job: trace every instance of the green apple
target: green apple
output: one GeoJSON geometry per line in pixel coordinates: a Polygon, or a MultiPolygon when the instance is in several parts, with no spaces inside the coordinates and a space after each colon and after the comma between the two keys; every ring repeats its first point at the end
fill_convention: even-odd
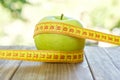
{"type": "MultiPolygon", "coordinates": [[[[65,35],[59,34],[39,34],[34,37],[35,44],[38,50],[53,50],[66,51],[81,50],[83,50],[85,45],[85,39],[80,38],[82,39],[80,39],[65,35]]],[[[72,19],[73,18],[66,17],[62,15],[60,16],[51,16],[45,17],[41,20],[40,21],[39,23],[44,22],[60,22],[72,25],[78,27],[82,27],[81,23],[76,20],[72,19]]]]}

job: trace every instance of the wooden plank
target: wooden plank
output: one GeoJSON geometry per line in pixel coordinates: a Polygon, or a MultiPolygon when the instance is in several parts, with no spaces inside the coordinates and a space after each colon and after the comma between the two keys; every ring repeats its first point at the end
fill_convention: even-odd
{"type": "Polygon", "coordinates": [[[113,63],[118,70],[120,71],[120,47],[113,47],[111,48],[105,48],[105,50],[107,54],[110,58],[113,63]]]}
{"type": "Polygon", "coordinates": [[[30,62],[26,61],[22,62],[20,66],[14,75],[11,80],[93,80],[92,76],[89,70],[89,68],[85,59],[84,62],[76,64],[72,64],[58,63],[50,63],[34,62],[30,62]]]}
{"type": "Polygon", "coordinates": [[[8,60],[10,61],[6,60],[0,60],[0,80],[9,80],[12,76],[18,67],[20,63],[20,61],[12,61],[8,60]]]}
{"type": "MultiPolygon", "coordinates": [[[[22,61],[13,60],[15,61],[9,60],[1,60],[0,58],[0,80],[10,80],[13,75],[19,66],[21,62],[22,61]]],[[[3,46],[5,47],[1,46],[0,45],[0,49],[25,49],[25,47],[24,47],[20,46],[22,47],[10,46],[3,46]]]]}
{"type": "MultiPolygon", "coordinates": [[[[91,69],[91,71],[95,80],[119,80],[120,76],[120,71],[116,67],[110,57],[106,54],[109,54],[107,53],[106,52],[103,48],[97,47],[86,47],[85,50],[86,57],[89,65],[91,69]]],[[[112,50],[111,51],[112,53],[112,50]]]]}
{"type": "MultiPolygon", "coordinates": [[[[0,79],[3,80],[8,80],[12,77],[12,73],[13,75],[14,73],[18,67],[21,62],[22,61],[17,61],[5,60],[1,60],[0,58],[0,79]]],[[[0,49],[13,49],[13,47],[4,46],[6,47],[4,47],[0,46],[0,49]]],[[[15,46],[14,49],[16,49],[15,46]]]]}

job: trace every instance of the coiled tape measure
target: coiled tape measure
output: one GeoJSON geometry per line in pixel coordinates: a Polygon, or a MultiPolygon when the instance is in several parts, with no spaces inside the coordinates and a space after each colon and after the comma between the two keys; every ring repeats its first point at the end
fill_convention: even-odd
{"type": "MultiPolygon", "coordinates": [[[[4,59],[19,60],[35,61],[50,62],[66,62],[73,63],[82,62],[83,60],[84,51],[83,50],[77,51],[60,51],[44,50],[0,50],[0,59],[4,59]]],[[[39,34],[43,34],[46,33],[51,34],[49,33],[61,34],[77,38],[81,39],[80,38],[90,39],[94,40],[101,41],[114,44],[119,45],[120,45],[120,36],[113,35],[100,32],[96,31],[83,28],[77,27],[76,27],[72,25],[67,24],[58,22],[44,22],[37,24],[34,32],[34,36],[32,37],[34,37],[39,34]]]]}

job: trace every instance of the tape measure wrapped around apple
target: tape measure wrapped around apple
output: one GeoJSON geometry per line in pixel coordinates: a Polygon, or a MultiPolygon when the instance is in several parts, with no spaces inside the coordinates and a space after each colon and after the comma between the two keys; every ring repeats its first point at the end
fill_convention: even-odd
{"type": "Polygon", "coordinates": [[[43,18],[36,26],[35,29],[34,34],[33,38],[34,37],[35,44],[38,50],[0,50],[0,59],[4,59],[19,60],[35,61],[50,62],[63,62],[74,63],[81,62],[83,61],[84,49],[85,43],[85,39],[89,39],[106,42],[118,45],[120,45],[120,36],[113,35],[100,32],[87,29],[83,28],[82,27],[81,23],[80,23],[76,20],[66,17],[65,18],[62,14],[61,16],[51,16],[43,18]]]}
{"type": "MultiPolygon", "coordinates": [[[[73,19],[68,17],[63,16],[63,14],[60,16],[50,16],[46,17],[41,20],[40,21],[36,26],[34,34],[34,41],[36,46],[38,50],[46,50],[61,51],[65,52],[69,54],[69,52],[73,52],[72,56],[73,54],[73,56],[70,57],[68,56],[71,60],[67,62],[71,62],[73,58],[74,60],[77,59],[77,56],[75,59],[74,56],[76,54],[80,55],[79,57],[78,55],[78,60],[75,62],[79,62],[83,61],[83,52],[85,44],[85,39],[83,38],[76,38],[69,35],[58,34],[56,33],[51,33],[51,32],[49,33],[46,31],[45,30],[49,29],[47,30],[49,31],[51,29],[58,28],[56,29],[60,29],[60,28],[65,26],[62,24],[67,24],[72,25],[76,27],[83,27],[81,23],[76,20],[73,19]],[[44,31],[45,32],[43,32],[39,30],[43,30],[44,28],[44,31]],[[74,53],[74,51],[77,51],[77,53],[74,53]],[[44,25],[41,24],[44,23],[44,25]],[[54,23],[55,23],[55,24],[51,24],[54,23]],[[56,24],[57,23],[57,26],[56,24]]],[[[60,62],[58,61],[56,60],[56,62],[60,62]]],[[[54,56],[54,51],[53,54],[54,56]]],[[[62,61],[65,62],[67,61],[62,61]]]]}

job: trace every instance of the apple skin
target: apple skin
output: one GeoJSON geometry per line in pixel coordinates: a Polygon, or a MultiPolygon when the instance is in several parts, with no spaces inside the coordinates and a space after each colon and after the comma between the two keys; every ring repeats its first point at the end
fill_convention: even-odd
{"type": "MultiPolygon", "coordinates": [[[[38,50],[52,50],[67,51],[72,51],[79,50],[83,50],[85,45],[85,39],[80,38],[82,39],[80,39],[65,35],[59,34],[39,34],[35,36],[34,39],[35,44],[38,50]]],[[[61,18],[60,20],[61,16],[47,16],[49,17],[44,17],[42,20],[41,19],[39,23],[44,22],[61,22],[72,25],[78,27],[82,27],[81,23],[76,20],[72,19],[73,18],[63,17],[62,21],[61,18]]]]}

